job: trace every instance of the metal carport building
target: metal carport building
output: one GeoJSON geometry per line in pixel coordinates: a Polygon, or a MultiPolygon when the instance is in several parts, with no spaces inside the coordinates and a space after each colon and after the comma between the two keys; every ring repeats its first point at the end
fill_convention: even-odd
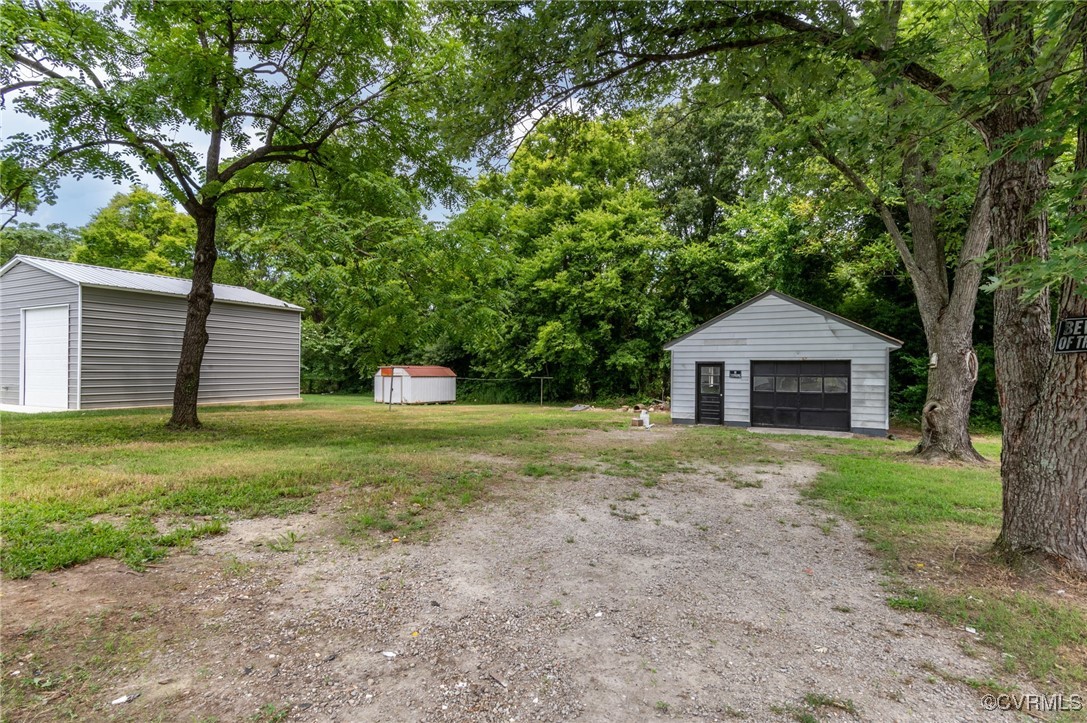
{"type": "MultiPolygon", "coordinates": [[[[87,409],[171,405],[191,283],[185,279],[19,255],[0,268],[0,405],[38,410],[87,409]]],[[[301,307],[240,287],[215,284],[213,306],[206,326],[210,338],[202,364],[199,402],[212,403],[299,398],[301,307]]]]}

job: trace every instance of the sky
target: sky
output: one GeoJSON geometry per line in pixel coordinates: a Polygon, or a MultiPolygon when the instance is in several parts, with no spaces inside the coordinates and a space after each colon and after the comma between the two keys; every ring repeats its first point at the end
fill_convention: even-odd
{"type": "MultiPolygon", "coordinates": [[[[84,225],[98,209],[106,205],[115,194],[126,192],[131,188],[128,184],[118,185],[109,180],[86,176],[80,179],[65,176],[57,190],[57,202],[53,205],[42,203],[33,214],[20,214],[18,222],[33,222],[43,226],[54,223],[64,223],[74,227],[84,225]]],[[[0,111],[0,145],[4,144],[10,136],[20,133],[36,133],[46,126],[35,119],[12,109],[10,105],[0,111]]],[[[153,176],[141,173],[141,181],[151,190],[161,193],[161,186],[153,176]]]]}

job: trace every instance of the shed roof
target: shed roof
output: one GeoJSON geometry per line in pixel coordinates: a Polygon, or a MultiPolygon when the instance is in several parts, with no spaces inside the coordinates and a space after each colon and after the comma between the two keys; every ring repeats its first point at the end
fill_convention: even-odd
{"type": "Polygon", "coordinates": [[[750,299],[706,322],[687,333],[665,344],[664,349],[668,350],[678,343],[690,337],[740,311],[768,297],[772,296],[796,305],[820,315],[828,319],[833,320],[874,337],[897,349],[901,347],[903,342],[893,337],[871,329],[841,316],[825,310],[775,290],[771,289],[750,299]]]}
{"type": "Polygon", "coordinates": [[[380,368],[379,373],[384,370],[403,369],[409,377],[457,377],[456,373],[447,367],[431,365],[393,365],[380,368]]]}
{"type": "MultiPolygon", "coordinates": [[[[191,280],[166,276],[22,255],[17,255],[0,269],[0,277],[18,263],[24,263],[78,285],[185,297],[191,291],[191,280]]],[[[221,284],[212,284],[215,301],[302,311],[301,307],[243,287],[221,284]]]]}

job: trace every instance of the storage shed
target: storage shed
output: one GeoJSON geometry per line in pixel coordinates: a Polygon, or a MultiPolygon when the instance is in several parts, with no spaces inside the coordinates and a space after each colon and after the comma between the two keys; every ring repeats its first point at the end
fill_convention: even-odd
{"type": "Polygon", "coordinates": [[[456,402],[456,374],[451,369],[440,366],[388,366],[380,367],[374,378],[374,402],[389,404],[424,404],[456,402]]]}
{"type": "Polygon", "coordinates": [[[674,424],[722,424],[749,427],[771,427],[843,431],[876,436],[886,436],[889,425],[889,353],[903,344],[898,340],[772,289],[714,318],[664,347],[671,352],[671,416],[674,424]]]}
{"type": "MultiPolygon", "coordinates": [[[[0,404],[40,410],[87,409],[171,405],[186,316],[190,280],[19,255],[0,268],[0,404]]],[[[201,367],[200,403],[299,399],[301,307],[244,288],[215,284],[212,309],[207,324],[209,340],[201,367]]]]}

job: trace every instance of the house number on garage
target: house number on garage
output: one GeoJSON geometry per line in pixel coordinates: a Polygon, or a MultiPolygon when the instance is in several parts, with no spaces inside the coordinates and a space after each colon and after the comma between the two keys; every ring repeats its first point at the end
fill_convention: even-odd
{"type": "Polygon", "coordinates": [[[1082,353],[1087,352],[1087,318],[1069,318],[1061,321],[1058,326],[1055,347],[1056,353],[1082,353]]]}

